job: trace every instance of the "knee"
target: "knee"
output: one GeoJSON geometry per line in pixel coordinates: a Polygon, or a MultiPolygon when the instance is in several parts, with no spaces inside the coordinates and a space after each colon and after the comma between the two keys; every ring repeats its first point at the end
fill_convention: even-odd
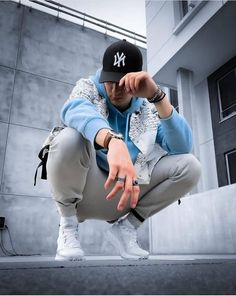
{"type": "Polygon", "coordinates": [[[197,184],[199,180],[201,173],[201,165],[199,161],[194,155],[190,154],[185,154],[183,160],[183,165],[182,170],[183,168],[183,174],[185,182],[187,182],[189,186],[193,186],[197,184]]]}
{"type": "Polygon", "coordinates": [[[72,128],[66,128],[59,133],[53,140],[50,146],[50,151],[49,155],[51,159],[58,160],[59,163],[65,162],[76,161],[76,159],[80,159],[81,157],[86,158],[89,160],[89,154],[90,150],[89,143],[79,132],[72,128]]]}

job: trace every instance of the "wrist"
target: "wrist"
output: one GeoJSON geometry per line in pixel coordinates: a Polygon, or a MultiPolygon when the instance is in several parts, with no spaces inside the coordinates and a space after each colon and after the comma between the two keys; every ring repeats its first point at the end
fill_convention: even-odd
{"type": "Polygon", "coordinates": [[[114,146],[115,147],[116,147],[121,144],[124,144],[124,141],[121,139],[115,138],[111,138],[111,139],[108,144],[107,150],[111,150],[109,149],[114,146]]]}
{"type": "Polygon", "coordinates": [[[99,130],[96,135],[94,140],[95,144],[95,148],[97,144],[98,148],[99,147],[98,149],[100,149],[104,147],[103,144],[104,144],[104,140],[108,131],[110,131],[110,129],[108,128],[103,128],[99,130]]]}
{"type": "Polygon", "coordinates": [[[164,91],[163,92],[159,85],[157,85],[157,88],[153,96],[154,97],[148,98],[146,99],[151,103],[157,103],[161,101],[165,98],[166,95],[164,91]]]}
{"type": "Polygon", "coordinates": [[[109,149],[109,145],[112,139],[121,140],[123,141],[124,139],[122,134],[114,132],[115,131],[111,130],[109,131],[108,131],[105,137],[104,141],[103,146],[105,149],[109,149]]]}

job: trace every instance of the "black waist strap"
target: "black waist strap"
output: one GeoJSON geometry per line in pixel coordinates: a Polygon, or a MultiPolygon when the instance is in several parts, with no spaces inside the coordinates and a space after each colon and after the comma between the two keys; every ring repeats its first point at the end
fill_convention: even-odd
{"type": "Polygon", "coordinates": [[[38,155],[38,156],[41,160],[41,161],[37,167],[36,170],[34,178],[34,187],[36,184],[36,182],[38,170],[42,165],[41,178],[42,179],[46,180],[47,178],[46,164],[47,162],[49,149],[50,147],[51,146],[47,145],[43,147],[40,151],[38,155]]]}

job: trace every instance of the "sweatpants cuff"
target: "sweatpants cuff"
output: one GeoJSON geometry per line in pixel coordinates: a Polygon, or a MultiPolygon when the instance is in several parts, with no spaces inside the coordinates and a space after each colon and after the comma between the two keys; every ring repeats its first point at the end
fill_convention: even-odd
{"type": "Polygon", "coordinates": [[[138,212],[134,209],[132,209],[131,212],[139,221],[143,223],[145,220],[139,213],[136,213],[138,212]]]}

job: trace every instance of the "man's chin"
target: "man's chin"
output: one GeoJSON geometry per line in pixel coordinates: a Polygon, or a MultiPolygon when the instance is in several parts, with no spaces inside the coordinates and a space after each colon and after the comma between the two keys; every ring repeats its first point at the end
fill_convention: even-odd
{"type": "Polygon", "coordinates": [[[114,97],[114,101],[119,100],[119,101],[124,98],[123,97],[122,95],[118,95],[114,97]]]}

